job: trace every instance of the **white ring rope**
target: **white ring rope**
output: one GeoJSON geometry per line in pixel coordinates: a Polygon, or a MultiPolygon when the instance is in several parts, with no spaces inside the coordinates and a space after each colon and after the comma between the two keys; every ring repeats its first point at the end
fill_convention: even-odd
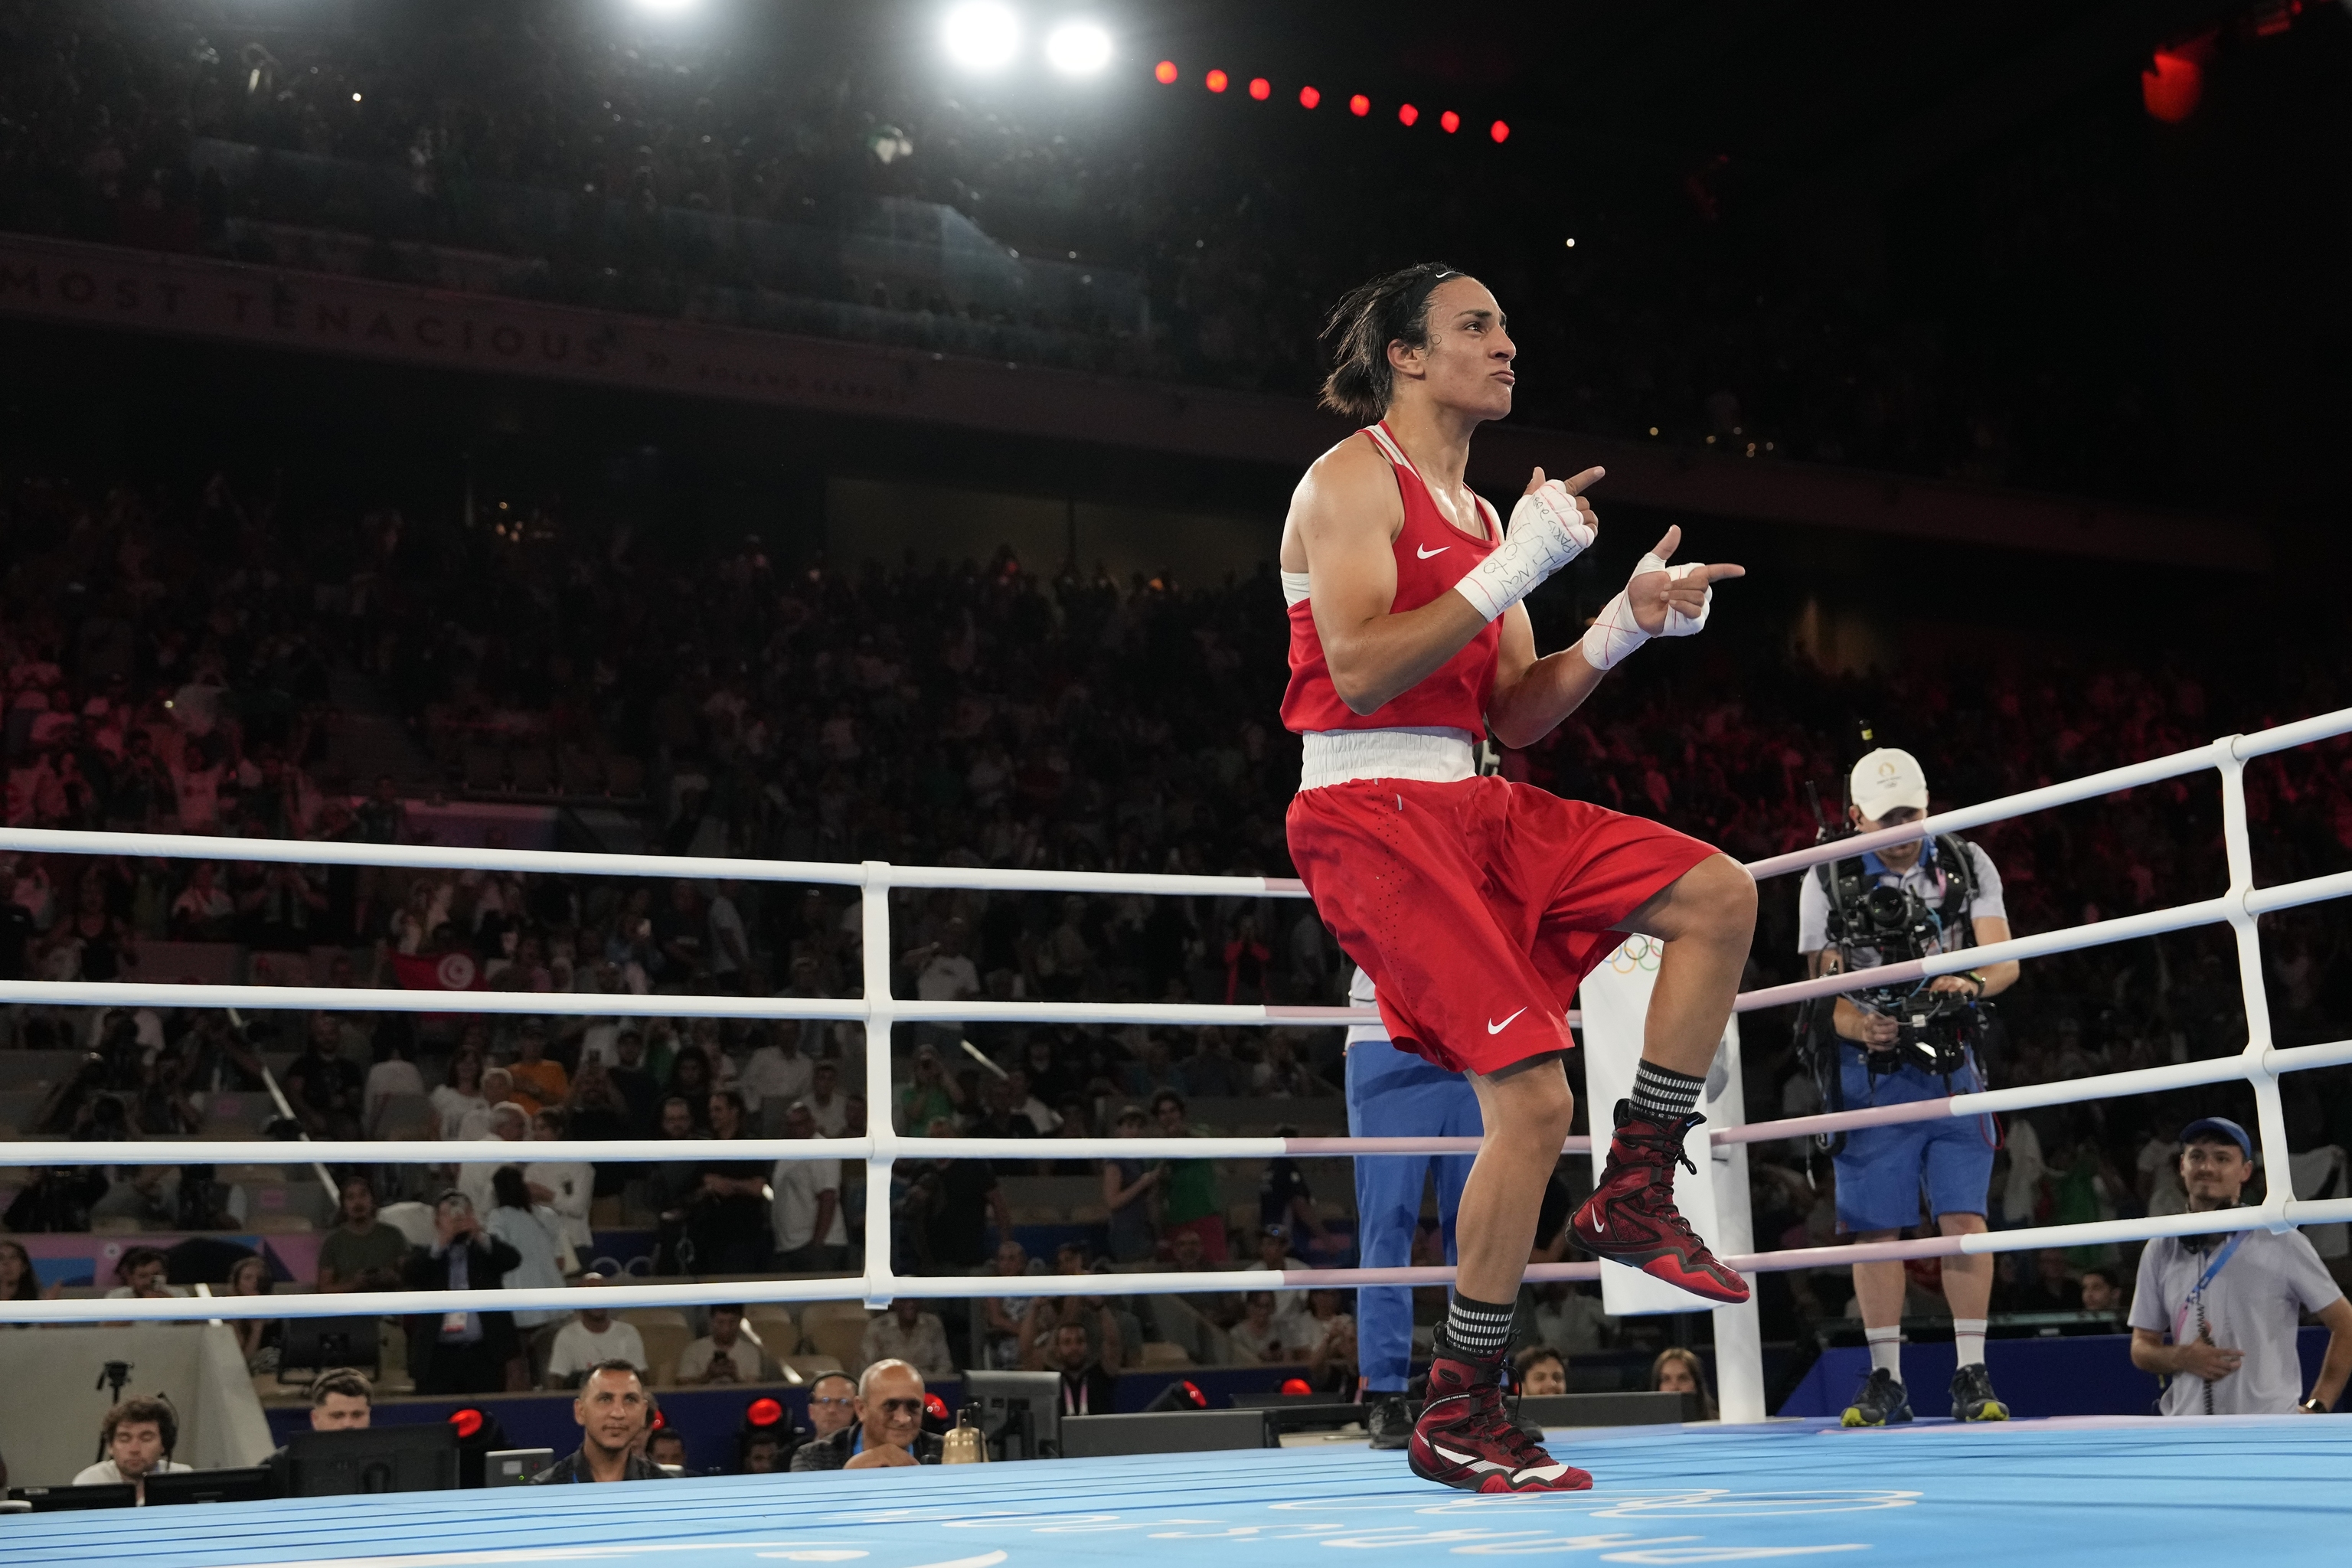
{"type": "MultiPolygon", "coordinates": [[[[1745,1143],[2241,1079],[2255,1088],[2263,1155],[2275,1189],[2260,1207],[1760,1253],[1726,1259],[1745,1273],[1846,1266],[1855,1262],[2144,1241],[2157,1237],[2352,1221],[2352,1199],[2295,1200],[2289,1195],[2277,1075],[2352,1062],[2352,1040],[2284,1049],[2272,1046],[2261,982],[2257,915],[2352,894],[2352,871],[2254,888],[2242,773],[2244,760],[2352,732],[2352,710],[2344,710],[1868,834],[1759,860],[1748,868],[1759,879],[2213,768],[2221,773],[2230,889],[2182,906],[1748,993],[1734,1005],[1741,1012],[2226,921],[2237,937],[2251,1033],[2245,1050],[2226,1058],[1712,1131],[1716,1144],[1745,1143]]],[[[0,848],[35,852],[176,856],[294,863],[816,883],[860,887],[866,920],[885,940],[864,944],[866,998],[754,998],[0,981],[0,1003],[675,1017],[863,1020],[885,1047],[868,1056],[869,1107],[887,1116],[888,1032],[896,1022],[1024,1022],[1326,1026],[1375,1019],[1367,1008],[1067,1003],[927,1003],[889,997],[888,889],[895,887],[1240,897],[1305,897],[1297,880],[755,860],[0,828],[0,848]]],[[[897,1277],[888,1271],[888,1169],[897,1158],[1259,1158],[1475,1151],[1480,1141],[1464,1138],[909,1139],[886,1131],[861,1139],[537,1142],[520,1146],[532,1158],[631,1162],[855,1158],[869,1164],[867,1273],[819,1279],[703,1280],[608,1289],[597,1300],[609,1308],[744,1302],[1067,1293],[1073,1276],[897,1277]]],[[[98,1144],[40,1141],[0,1142],[0,1164],[509,1163],[465,1157],[483,1144],[434,1141],[310,1142],[162,1140],[98,1144]]],[[[404,1292],[0,1302],[0,1322],[74,1322],[436,1312],[483,1306],[478,1292],[404,1292]]],[[[1087,1275],[1122,1295],[1228,1289],[1256,1283],[1248,1271],[1087,1275]]],[[[1453,1268],[1354,1269],[1285,1272],[1279,1288],[1450,1283],[1453,1268]]],[[[501,1310],[566,1310],[580,1300],[569,1288],[499,1291],[501,1310]]],[[[1597,1263],[1532,1266],[1529,1280],[1595,1279],[1597,1263]]]]}

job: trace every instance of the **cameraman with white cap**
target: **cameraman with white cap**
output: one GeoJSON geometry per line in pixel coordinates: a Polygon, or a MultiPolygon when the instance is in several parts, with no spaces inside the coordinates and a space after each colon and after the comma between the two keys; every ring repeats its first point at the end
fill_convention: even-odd
{"type": "MultiPolygon", "coordinates": [[[[2006,941],[2011,934],[1998,871],[1980,847],[1940,834],[1817,867],[1801,886],[1799,945],[1813,974],[1853,971],[1960,947],[2006,941]]],[[[1822,1063],[1832,1110],[1905,1103],[1978,1090],[1983,1082],[1974,1047],[1982,1022],[1978,1004],[2015,984],[2020,965],[2011,961],[1909,985],[1838,996],[1831,1016],[1835,1060],[1822,1063]]],[[[1853,1131],[1834,1157],[1839,1227],[1864,1243],[1887,1240],[1918,1221],[1923,1190],[1943,1236],[1983,1232],[1996,1137],[1989,1118],[1943,1119],[1853,1131]]],[[[1854,1285],[1873,1367],[1843,1418],[1848,1427],[1908,1422],[1913,1414],[1901,1377],[1900,1344],[1906,1272],[1902,1262],[1854,1264],[1854,1285]]],[[[1985,1365],[1984,1341],[1993,1269],[1990,1255],[1944,1258],[1941,1283],[1954,1319],[1958,1367],[1951,1386],[1953,1416],[1962,1420],[2006,1420],[1985,1365]]],[[[1864,756],[1850,774],[1849,822],[1863,835],[1902,826],[1926,816],[1929,797],[1924,772],[1910,752],[1882,747],[1864,756]]]]}

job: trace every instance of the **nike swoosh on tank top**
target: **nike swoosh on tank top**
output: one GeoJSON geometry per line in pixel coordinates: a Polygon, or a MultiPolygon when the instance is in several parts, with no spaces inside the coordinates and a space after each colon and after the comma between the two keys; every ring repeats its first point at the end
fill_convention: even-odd
{"type": "MultiPolygon", "coordinates": [[[[1501,617],[1489,624],[1441,668],[1370,714],[1355,714],[1336,693],[1307,597],[1300,594],[1288,605],[1290,677],[1280,712],[1286,728],[1295,732],[1432,727],[1454,728],[1480,736],[1496,678],[1501,617]]],[[[1403,507],[1404,522],[1393,542],[1397,586],[1390,613],[1404,613],[1435,601],[1492,552],[1502,534],[1498,517],[1482,498],[1477,501],[1490,537],[1482,542],[1455,527],[1441,513],[1425,483],[1383,422],[1362,430],[1391,465],[1403,507]]]]}

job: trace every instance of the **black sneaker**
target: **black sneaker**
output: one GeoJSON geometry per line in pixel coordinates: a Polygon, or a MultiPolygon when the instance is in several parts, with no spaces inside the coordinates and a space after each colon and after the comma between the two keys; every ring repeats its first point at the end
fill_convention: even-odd
{"type": "Polygon", "coordinates": [[[1401,1450],[1408,1446],[1418,1413],[1403,1394],[1376,1395],[1366,1421],[1370,1447],[1377,1450],[1401,1450]]]}
{"type": "Polygon", "coordinates": [[[1985,1363],[1978,1363],[1958,1368],[1950,1384],[1953,1419],[1965,1422],[2004,1421],[2010,1418],[2010,1408],[1996,1397],[1985,1363]]]}
{"type": "Polygon", "coordinates": [[[1882,1369],[1873,1369],[1841,1417],[1843,1427],[1879,1426],[1909,1423],[1915,1418],[1904,1384],[1882,1369]]]}

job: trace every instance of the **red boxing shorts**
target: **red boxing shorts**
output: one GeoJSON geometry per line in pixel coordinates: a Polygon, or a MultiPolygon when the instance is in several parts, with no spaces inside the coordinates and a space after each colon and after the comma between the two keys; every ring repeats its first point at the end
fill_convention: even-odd
{"type": "Polygon", "coordinates": [[[1303,790],[1286,814],[1292,858],[1321,917],[1346,953],[1371,977],[1391,1040],[1447,1070],[1486,1073],[1574,1045],[1564,1017],[1583,978],[1624,940],[1612,927],[1716,850],[1705,843],[1654,823],[1491,776],[1446,783],[1389,779],[1357,781],[1303,790]]]}

